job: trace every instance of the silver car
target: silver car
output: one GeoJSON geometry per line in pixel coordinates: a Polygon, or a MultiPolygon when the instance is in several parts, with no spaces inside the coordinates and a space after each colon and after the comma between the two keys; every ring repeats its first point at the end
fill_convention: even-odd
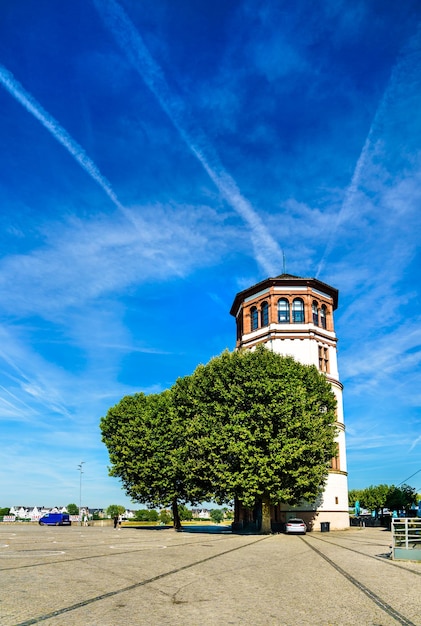
{"type": "Polygon", "coordinates": [[[297,534],[305,534],[307,530],[307,528],[305,522],[300,518],[292,518],[287,521],[285,531],[288,535],[293,533],[297,534]]]}

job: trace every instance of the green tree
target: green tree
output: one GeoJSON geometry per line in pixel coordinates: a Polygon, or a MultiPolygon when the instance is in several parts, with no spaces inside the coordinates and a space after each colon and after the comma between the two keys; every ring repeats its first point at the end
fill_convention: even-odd
{"type": "Polygon", "coordinates": [[[138,521],[149,521],[149,510],[146,509],[142,509],[135,512],[135,520],[138,521]]]}
{"type": "Polygon", "coordinates": [[[364,490],[358,489],[360,490],[354,489],[348,491],[348,501],[349,507],[354,507],[356,501],[359,501],[361,506],[363,497],[362,495],[364,490]]]}
{"type": "Polygon", "coordinates": [[[76,504],[72,503],[71,503],[67,505],[67,511],[69,515],[78,515],[79,513],[79,508],[76,504]]]}
{"type": "Polygon", "coordinates": [[[187,471],[194,484],[200,484],[202,491],[212,494],[218,503],[228,502],[236,498],[245,506],[252,507],[260,502],[262,506],[262,532],[270,532],[270,505],[281,503],[297,504],[302,500],[314,501],[320,494],[328,473],[331,459],[337,452],[335,421],[336,399],[326,378],[313,366],[302,365],[290,357],[283,357],[259,346],[255,351],[225,352],[205,365],[199,366],[190,378],[177,382],[174,388],[175,403],[181,419],[186,425],[186,444],[189,451],[186,457],[187,471]],[[193,426],[192,436],[187,432],[193,426]]]}
{"type": "Polygon", "coordinates": [[[221,523],[224,518],[224,512],[220,509],[212,509],[210,512],[210,517],[213,522],[218,524],[221,523]]]}
{"type": "Polygon", "coordinates": [[[154,522],[158,521],[158,513],[155,509],[150,510],[146,509],[142,509],[135,512],[135,517],[136,521],[154,521],[154,522]]]}
{"type": "Polygon", "coordinates": [[[380,485],[374,486],[372,485],[362,491],[360,503],[366,508],[379,514],[387,505],[387,500],[390,488],[387,484],[381,484],[380,485]]]}
{"type": "Polygon", "coordinates": [[[100,427],[102,432],[102,439],[108,449],[111,464],[110,475],[119,477],[126,492],[133,501],[147,503],[157,507],[172,507],[174,528],[180,528],[181,522],[178,507],[179,503],[200,501],[202,497],[200,490],[190,481],[186,466],[186,428],[175,409],[171,390],[157,394],[146,395],[142,393],[124,397],[117,405],[109,409],[106,416],[101,419],[100,427]]]}
{"type": "Polygon", "coordinates": [[[389,488],[386,501],[386,506],[391,510],[404,510],[406,515],[407,514],[416,501],[417,493],[416,489],[411,487],[407,485],[404,485],[397,487],[393,485],[389,488]]]}
{"type": "Polygon", "coordinates": [[[234,518],[234,514],[232,510],[227,508],[228,507],[222,507],[222,511],[226,520],[231,520],[234,518]]]}
{"type": "Polygon", "coordinates": [[[106,512],[109,517],[113,517],[121,515],[126,511],[125,507],[121,505],[111,504],[113,505],[108,506],[106,510],[106,512]]]}
{"type": "Polygon", "coordinates": [[[185,506],[184,504],[180,504],[178,508],[179,510],[180,521],[188,521],[192,520],[193,516],[192,511],[185,506]]]}
{"type": "Polygon", "coordinates": [[[149,521],[153,522],[157,522],[159,518],[158,512],[154,509],[150,510],[149,511],[149,521]]]}
{"type": "Polygon", "coordinates": [[[171,523],[171,515],[168,511],[164,509],[165,510],[161,510],[159,514],[159,520],[164,524],[169,524],[170,521],[171,523]]]}
{"type": "Polygon", "coordinates": [[[298,504],[302,499],[315,500],[322,490],[332,458],[337,452],[335,421],[336,399],[326,378],[313,366],[305,366],[288,357],[282,357],[260,346],[254,351],[227,352],[196,369],[192,376],[178,379],[171,390],[147,396],[141,393],[125,397],[101,419],[102,438],[108,449],[111,462],[110,475],[120,478],[127,494],[135,501],[172,508],[174,527],[181,527],[178,505],[188,502],[194,504],[211,498],[220,504],[237,499],[245,506],[253,507],[260,503],[262,507],[262,532],[270,532],[270,505],[281,503],[298,504]]]}
{"type": "Polygon", "coordinates": [[[417,492],[416,488],[413,488],[405,484],[400,487],[403,493],[403,507],[407,515],[409,511],[417,505],[417,492]]]}
{"type": "Polygon", "coordinates": [[[356,500],[360,501],[361,506],[371,511],[375,511],[377,515],[383,512],[384,507],[390,510],[404,510],[407,514],[411,508],[417,501],[417,494],[415,489],[407,485],[403,485],[398,487],[394,485],[381,484],[376,486],[372,485],[362,490],[349,490],[349,503],[352,507],[356,500]]]}

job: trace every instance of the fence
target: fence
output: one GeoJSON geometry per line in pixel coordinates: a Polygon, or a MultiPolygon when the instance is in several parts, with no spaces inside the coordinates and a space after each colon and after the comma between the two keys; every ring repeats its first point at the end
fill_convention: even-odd
{"type": "Polygon", "coordinates": [[[396,560],[402,560],[421,561],[421,518],[394,518],[392,521],[392,558],[396,560]]]}

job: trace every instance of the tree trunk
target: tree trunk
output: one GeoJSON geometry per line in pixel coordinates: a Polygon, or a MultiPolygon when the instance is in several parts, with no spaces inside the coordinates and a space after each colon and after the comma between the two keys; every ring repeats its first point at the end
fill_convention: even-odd
{"type": "Polygon", "coordinates": [[[262,500],[262,519],[261,534],[271,534],[271,507],[269,498],[265,495],[262,500]]]}
{"type": "Polygon", "coordinates": [[[172,502],[173,523],[174,529],[176,530],[180,530],[181,528],[181,523],[178,510],[178,504],[176,499],[175,498],[172,502]]]}

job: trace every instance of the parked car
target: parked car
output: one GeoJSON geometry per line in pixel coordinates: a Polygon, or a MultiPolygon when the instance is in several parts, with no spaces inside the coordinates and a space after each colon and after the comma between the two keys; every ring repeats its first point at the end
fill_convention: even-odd
{"type": "Polygon", "coordinates": [[[49,513],[42,516],[39,520],[39,525],[71,525],[71,522],[69,514],[63,513],[49,513]]]}
{"type": "Polygon", "coordinates": [[[285,531],[288,534],[296,533],[297,534],[305,534],[307,530],[307,528],[305,522],[300,518],[292,518],[287,521],[285,531]]]}

